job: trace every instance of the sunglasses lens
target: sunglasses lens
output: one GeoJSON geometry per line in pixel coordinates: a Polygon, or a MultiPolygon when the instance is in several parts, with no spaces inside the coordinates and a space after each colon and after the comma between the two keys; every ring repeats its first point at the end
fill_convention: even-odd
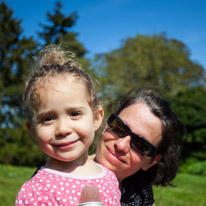
{"type": "Polygon", "coordinates": [[[129,131],[128,133],[128,129],[127,127],[121,120],[116,117],[115,117],[112,119],[110,120],[112,121],[108,121],[108,125],[109,125],[111,131],[116,134],[119,138],[122,138],[128,135],[129,131]]]}
{"type": "Polygon", "coordinates": [[[148,142],[141,138],[137,136],[133,136],[131,139],[131,146],[136,152],[147,156],[149,154],[150,154],[153,149],[153,148],[148,142]]]}

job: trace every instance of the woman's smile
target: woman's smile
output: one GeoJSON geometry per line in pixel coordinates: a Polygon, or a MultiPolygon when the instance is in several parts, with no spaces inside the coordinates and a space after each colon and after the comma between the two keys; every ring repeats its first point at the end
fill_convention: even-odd
{"type": "Polygon", "coordinates": [[[106,146],[106,148],[108,152],[107,155],[108,153],[107,158],[108,156],[108,161],[109,161],[114,164],[118,164],[122,163],[126,164],[126,163],[123,158],[114,151],[110,149],[110,148],[106,146]]]}

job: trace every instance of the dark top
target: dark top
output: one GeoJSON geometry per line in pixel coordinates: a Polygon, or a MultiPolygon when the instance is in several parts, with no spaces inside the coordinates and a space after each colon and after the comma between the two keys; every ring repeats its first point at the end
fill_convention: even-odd
{"type": "Polygon", "coordinates": [[[153,194],[152,185],[145,180],[144,179],[144,178],[137,173],[137,174],[131,176],[125,179],[122,183],[122,191],[121,202],[121,206],[152,206],[154,203],[154,199],[153,194]]]}

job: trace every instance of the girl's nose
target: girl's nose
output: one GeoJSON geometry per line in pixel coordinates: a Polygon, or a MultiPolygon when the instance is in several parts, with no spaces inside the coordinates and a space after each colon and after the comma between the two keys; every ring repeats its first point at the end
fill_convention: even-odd
{"type": "Polygon", "coordinates": [[[129,152],[130,150],[130,145],[131,137],[129,136],[125,136],[124,138],[120,138],[116,139],[114,145],[116,152],[118,152],[120,154],[125,154],[129,152]]]}
{"type": "Polygon", "coordinates": [[[68,121],[69,120],[67,120],[63,118],[61,119],[57,122],[56,129],[56,133],[55,131],[56,136],[65,136],[71,133],[72,129],[71,130],[71,126],[68,121]]]}

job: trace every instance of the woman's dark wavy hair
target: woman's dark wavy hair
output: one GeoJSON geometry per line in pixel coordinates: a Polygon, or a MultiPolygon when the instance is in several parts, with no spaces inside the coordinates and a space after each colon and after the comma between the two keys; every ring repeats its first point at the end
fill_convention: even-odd
{"type": "Polygon", "coordinates": [[[139,176],[137,177],[143,178],[149,183],[156,185],[163,185],[161,186],[172,185],[170,180],[174,179],[179,168],[179,162],[181,151],[181,146],[184,136],[185,132],[185,128],[183,124],[172,111],[169,103],[161,97],[163,96],[160,90],[155,89],[151,88],[142,88],[135,91],[130,91],[120,102],[119,106],[116,111],[116,114],[118,114],[123,110],[133,104],[138,103],[145,103],[150,109],[152,113],[162,121],[163,129],[162,138],[160,143],[157,149],[157,154],[161,154],[162,156],[161,160],[156,164],[152,167],[146,171],[141,170],[137,172],[134,176],[139,176]]]}

